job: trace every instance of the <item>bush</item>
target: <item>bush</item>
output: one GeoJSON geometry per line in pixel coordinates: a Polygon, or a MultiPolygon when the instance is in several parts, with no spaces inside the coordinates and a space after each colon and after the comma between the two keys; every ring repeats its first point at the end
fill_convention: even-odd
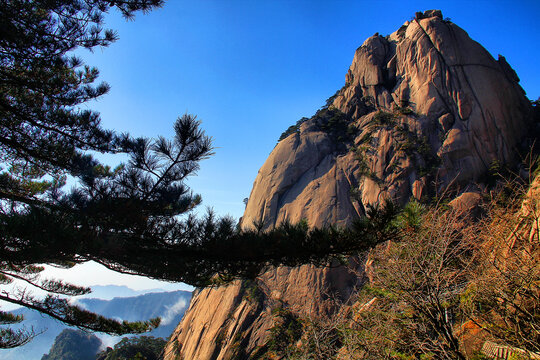
{"type": "Polygon", "coordinates": [[[349,304],[329,320],[320,322],[304,322],[304,332],[299,353],[311,355],[305,359],[318,359],[311,344],[325,338],[325,334],[339,340],[326,343],[325,359],[333,359],[336,352],[353,358],[372,359],[485,359],[477,350],[486,339],[527,351],[540,353],[540,302],[537,297],[540,292],[540,231],[540,202],[537,194],[523,202],[520,187],[514,183],[513,197],[503,205],[494,197],[485,207],[483,219],[474,221],[466,214],[457,212],[446,206],[427,208],[415,201],[408,204],[393,224],[399,231],[392,241],[378,246],[370,252],[366,271],[371,282],[356,292],[349,304]],[[461,324],[476,324],[478,331],[471,332],[461,324]]]}
{"type": "Polygon", "coordinates": [[[380,110],[374,115],[373,121],[374,119],[375,124],[380,125],[395,125],[396,117],[394,114],[380,110]]]}
{"type": "Polygon", "coordinates": [[[290,135],[294,133],[299,133],[301,124],[310,119],[303,117],[301,119],[297,121],[294,125],[292,125],[285,131],[281,134],[278,140],[279,143],[281,141],[290,135]]]}
{"type": "Polygon", "coordinates": [[[295,346],[297,342],[303,334],[303,326],[298,316],[291,311],[283,308],[284,307],[277,307],[273,309],[272,314],[274,316],[275,324],[270,330],[270,334],[267,346],[270,351],[278,355],[287,356],[295,351],[295,346]]]}

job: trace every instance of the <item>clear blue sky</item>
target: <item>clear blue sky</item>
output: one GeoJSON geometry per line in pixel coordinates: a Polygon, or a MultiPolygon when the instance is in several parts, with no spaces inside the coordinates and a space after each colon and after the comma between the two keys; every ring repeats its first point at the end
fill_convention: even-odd
{"type": "Polygon", "coordinates": [[[203,206],[212,206],[218,213],[241,217],[244,208],[243,199],[248,197],[257,172],[274,146],[280,133],[303,116],[310,116],[341,86],[356,49],[368,37],[376,32],[385,35],[396,30],[417,11],[435,8],[442,9],[444,15],[466,30],[472,38],[484,45],[492,55],[503,54],[518,73],[529,98],[540,97],[540,46],[540,1],[283,1],[190,1],[170,0],[160,9],[127,22],[114,12],[107,20],[107,25],[119,32],[120,40],[109,47],[84,56],[88,64],[96,66],[101,70],[101,78],[112,86],[111,92],[91,107],[101,111],[104,125],[118,130],[151,137],[159,135],[172,136],[172,122],[185,112],[196,114],[203,123],[203,127],[214,139],[217,154],[201,164],[199,175],[188,180],[191,187],[203,196],[203,206]]]}
{"type": "MultiPolygon", "coordinates": [[[[417,11],[438,8],[495,56],[502,53],[517,72],[530,99],[537,99],[540,95],[540,46],[540,1],[291,1],[254,1],[214,0],[191,1],[169,0],[163,8],[126,23],[118,14],[111,14],[106,25],[118,31],[120,40],[108,48],[89,54],[83,53],[88,64],[96,66],[101,70],[101,78],[112,86],[111,92],[90,107],[101,111],[104,125],[117,130],[152,137],[159,135],[172,136],[172,124],[176,118],[186,112],[198,115],[205,130],[215,139],[216,155],[202,163],[198,175],[188,180],[192,188],[203,196],[203,206],[211,206],[221,215],[230,214],[237,218],[241,216],[244,208],[243,199],[249,196],[257,172],[274,146],[281,132],[304,116],[310,116],[342,85],[356,48],[376,32],[385,35],[396,30],[417,11]]],[[[138,288],[159,287],[155,282],[97,272],[89,263],[79,269],[79,283],[83,285],[116,283],[138,288]]],[[[76,282],[78,270],[67,279],[76,282]]]]}

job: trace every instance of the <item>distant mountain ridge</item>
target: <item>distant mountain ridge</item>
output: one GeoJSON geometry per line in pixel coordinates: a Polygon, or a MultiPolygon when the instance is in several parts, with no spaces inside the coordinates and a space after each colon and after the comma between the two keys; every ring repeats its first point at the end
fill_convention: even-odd
{"type": "Polygon", "coordinates": [[[92,298],[105,300],[109,300],[118,297],[132,297],[142,295],[149,293],[166,292],[171,292],[168,290],[156,288],[154,289],[135,290],[126,286],[112,285],[96,285],[91,287],[93,292],[82,296],[75,297],[78,299],[87,298],[92,298]]]}
{"type": "MultiPolygon", "coordinates": [[[[162,325],[151,332],[142,335],[167,338],[181,318],[191,299],[191,292],[179,290],[178,291],[150,293],[131,297],[118,297],[108,300],[89,298],[84,298],[75,300],[80,306],[105,316],[129,321],[145,320],[156,317],[162,317],[162,325]]],[[[0,360],[41,359],[42,355],[48,352],[58,334],[68,327],[59,322],[27,308],[22,308],[12,312],[24,316],[25,320],[18,326],[33,327],[37,333],[43,331],[28,344],[14,349],[0,351],[0,360]]],[[[103,340],[105,346],[110,346],[122,337],[112,337],[100,334],[95,334],[103,340]]],[[[113,294],[137,292],[125,287],[114,288],[106,287],[113,294]]],[[[97,296],[104,289],[98,289],[97,296]]]]}
{"type": "Polygon", "coordinates": [[[95,360],[97,356],[99,349],[102,344],[98,337],[92,334],[80,330],[68,329],[64,329],[56,338],[54,343],[49,352],[40,359],[43,360],[95,360]]]}
{"type": "Polygon", "coordinates": [[[180,311],[188,306],[191,293],[179,290],[174,292],[150,293],[133,297],[116,297],[110,300],[95,299],[93,298],[78,300],[78,303],[87,309],[105,316],[130,321],[135,321],[143,319],[148,319],[156,317],[162,317],[162,325],[157,329],[147,334],[159,337],[166,337],[171,334],[167,332],[171,321],[180,311]],[[178,300],[173,302],[176,297],[178,300]],[[189,296],[183,296],[189,293],[189,296]]]}

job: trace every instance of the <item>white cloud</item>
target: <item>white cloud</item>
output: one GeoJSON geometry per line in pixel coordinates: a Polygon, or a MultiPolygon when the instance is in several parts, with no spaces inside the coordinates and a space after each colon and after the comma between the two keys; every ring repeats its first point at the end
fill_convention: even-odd
{"type": "Polygon", "coordinates": [[[103,351],[107,349],[107,347],[109,347],[113,348],[115,344],[117,344],[122,338],[122,336],[113,336],[105,334],[96,334],[98,333],[94,334],[100,339],[102,343],[100,347],[99,351],[103,351]]]}
{"type": "Polygon", "coordinates": [[[72,297],[68,299],[68,301],[70,304],[71,305],[77,306],[85,310],[88,310],[87,306],[83,303],[79,301],[80,300],[75,297],[72,297]]]}
{"type": "Polygon", "coordinates": [[[194,288],[186,284],[178,283],[169,283],[151,279],[141,276],[122,274],[111,270],[93,261],[89,261],[75,266],[69,269],[64,269],[51,266],[45,264],[45,271],[41,274],[45,277],[60,279],[82,286],[103,285],[123,285],[135,290],[139,290],[161,288],[171,291],[176,290],[183,290],[192,291],[194,288]]]}
{"type": "Polygon", "coordinates": [[[184,298],[180,298],[176,303],[171,306],[168,306],[166,311],[165,313],[161,318],[161,325],[167,325],[171,323],[179,313],[187,307],[187,302],[184,298]]]}

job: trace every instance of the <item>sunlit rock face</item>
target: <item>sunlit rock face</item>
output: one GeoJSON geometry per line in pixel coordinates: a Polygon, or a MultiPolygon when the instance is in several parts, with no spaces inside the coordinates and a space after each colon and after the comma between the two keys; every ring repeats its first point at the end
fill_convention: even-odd
{"type": "MultiPolygon", "coordinates": [[[[305,218],[311,226],[337,225],[345,226],[364,214],[368,205],[376,205],[387,199],[403,204],[412,197],[428,199],[449,191],[456,194],[474,191],[481,184],[490,166],[495,163],[513,163],[517,156],[517,147],[529,127],[531,108],[516,74],[502,56],[497,61],[479,44],[471,39],[464,30],[442,18],[440,11],[420,13],[391,35],[384,37],[377,34],[369,38],[357,49],[344,86],[327,105],[313,117],[299,125],[298,129],[278,143],[258,173],[242,221],[243,228],[262,222],[267,229],[287,220],[294,222],[305,218]]],[[[256,284],[236,282],[226,287],[201,289],[193,299],[189,309],[167,345],[165,359],[243,359],[263,350],[273,324],[272,307],[283,306],[305,316],[325,316],[332,311],[327,298],[346,300],[354,288],[364,282],[361,261],[353,274],[343,268],[317,268],[307,265],[296,268],[276,268],[261,275],[256,284]]]]}

